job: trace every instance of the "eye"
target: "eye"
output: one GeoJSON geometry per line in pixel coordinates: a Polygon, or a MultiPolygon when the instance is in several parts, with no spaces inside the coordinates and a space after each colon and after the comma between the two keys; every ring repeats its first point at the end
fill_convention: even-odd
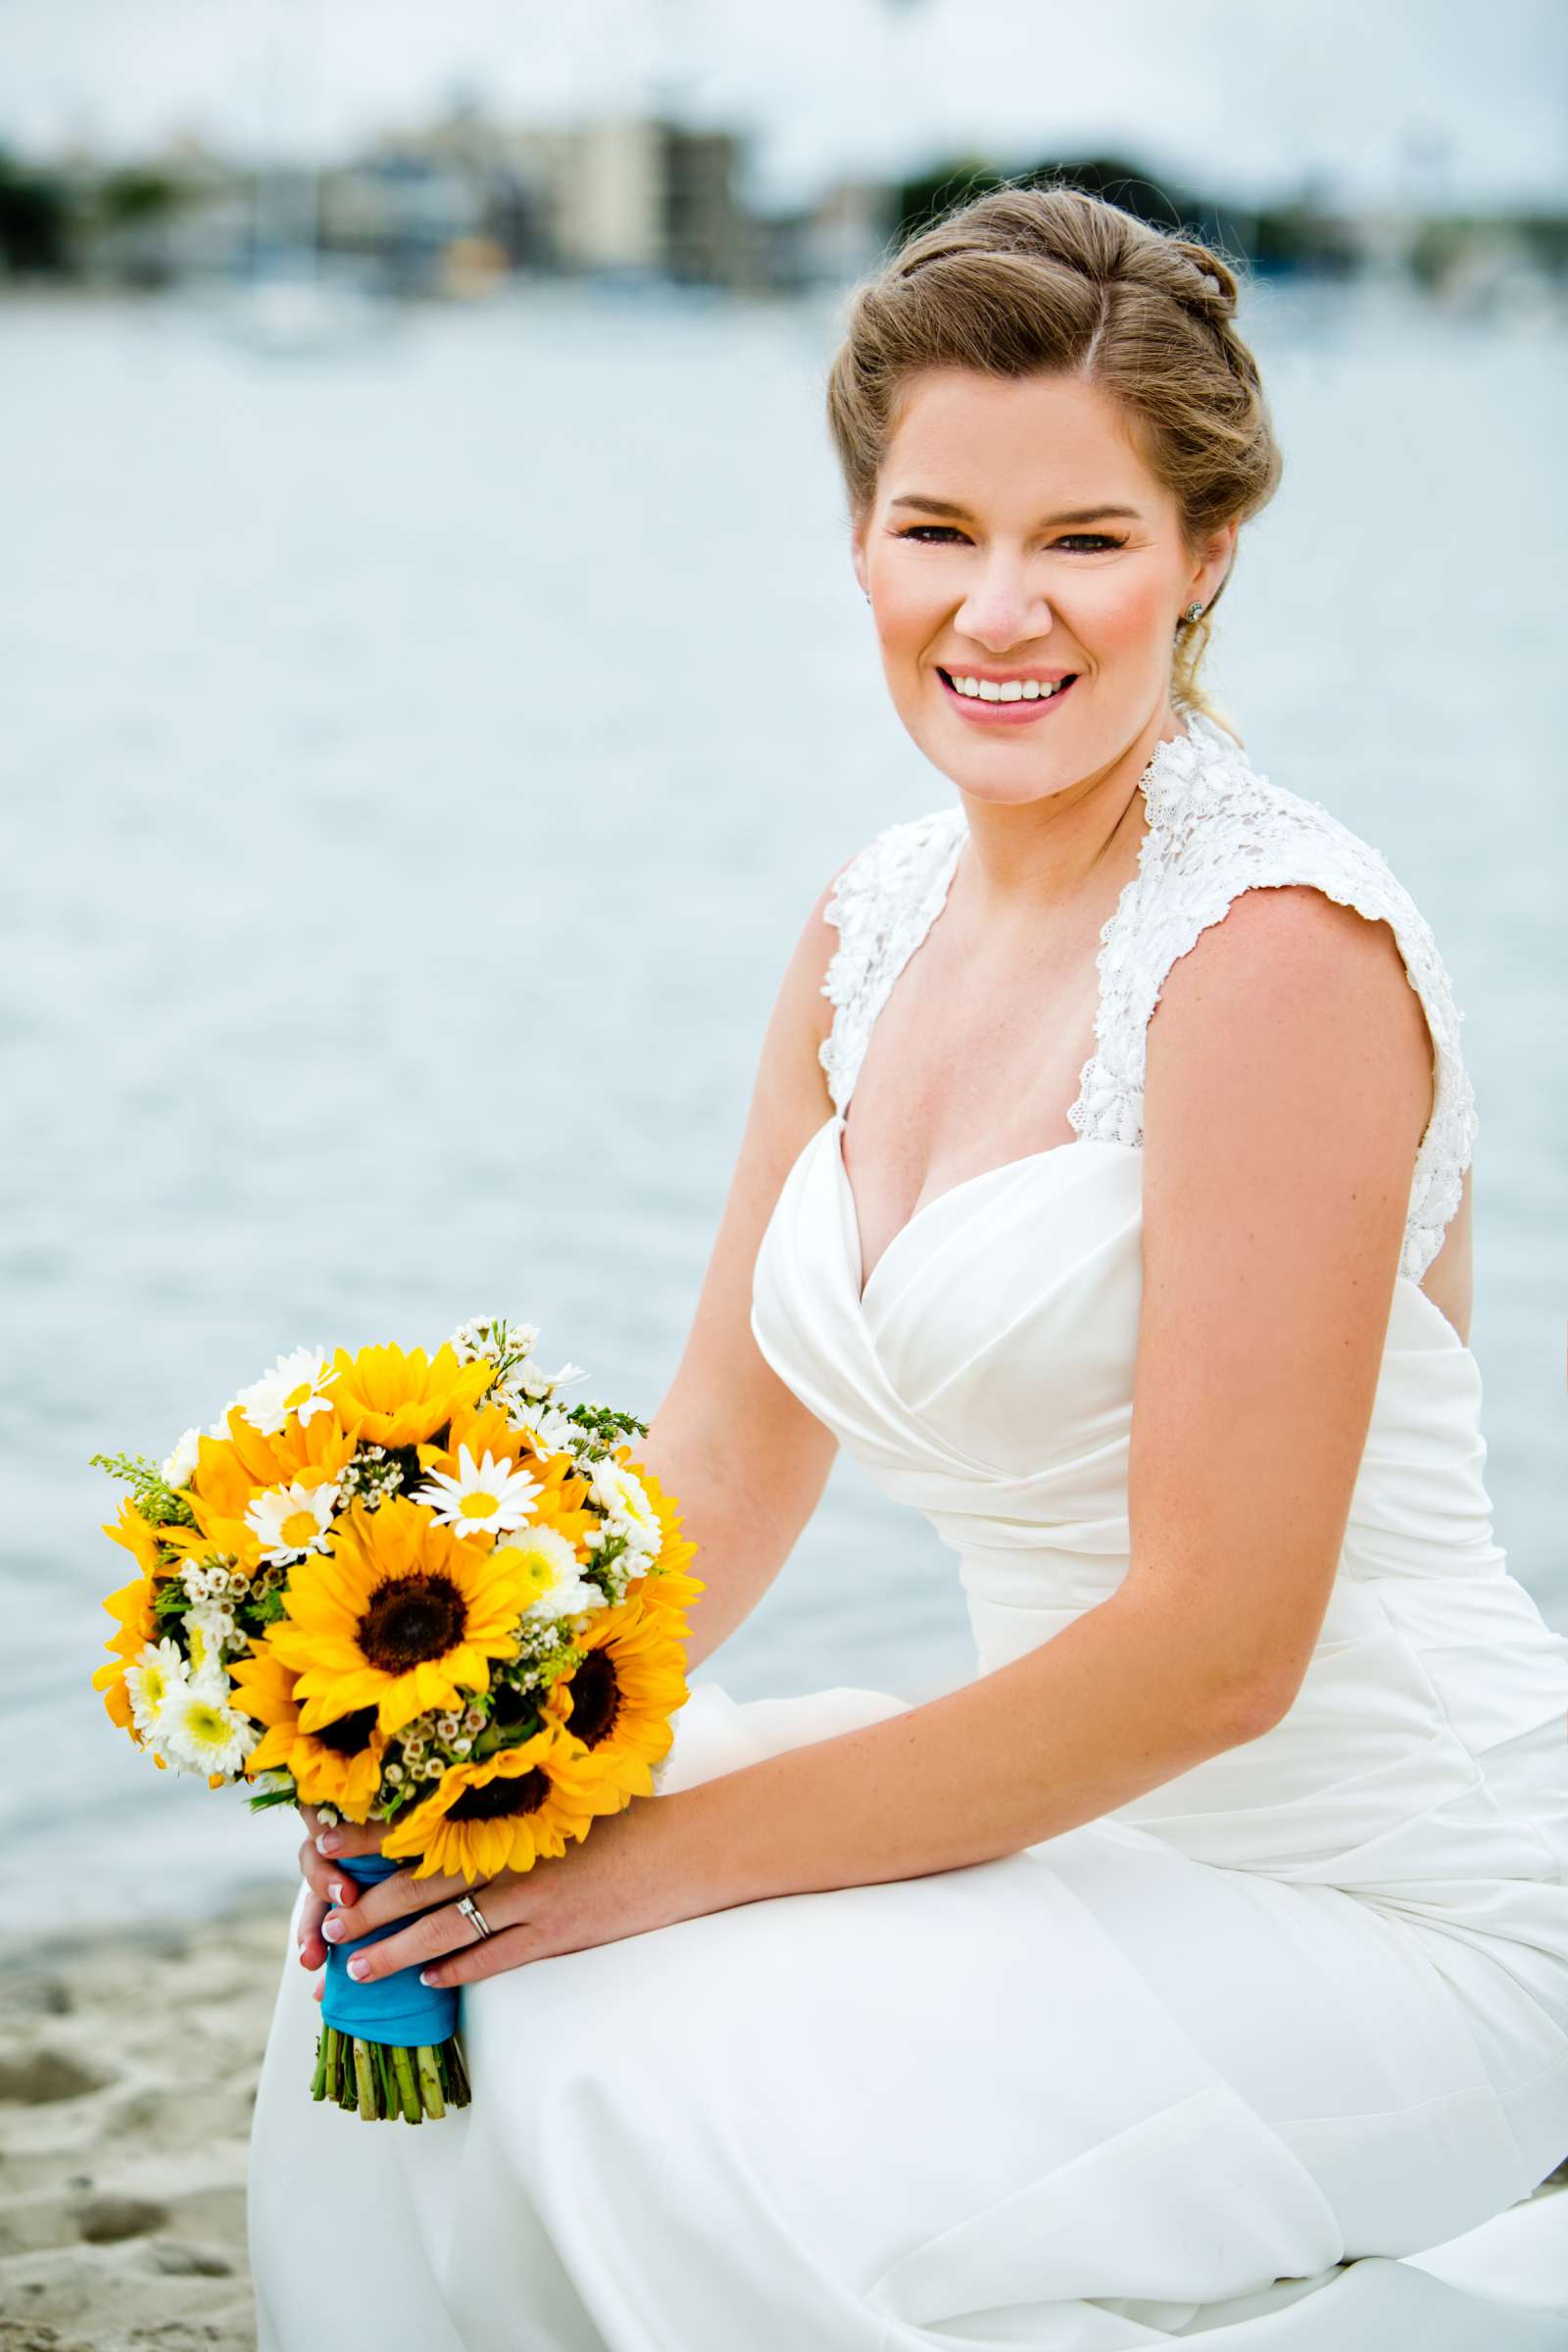
{"type": "MultiPolygon", "coordinates": [[[[1099,533],[1067,533],[1053,542],[1054,549],[1099,551],[1118,549],[1126,545],[1126,539],[1099,533]]],[[[922,524],[897,529],[893,535],[921,544],[937,544],[944,538],[961,538],[962,534],[951,525],[922,524]]]]}

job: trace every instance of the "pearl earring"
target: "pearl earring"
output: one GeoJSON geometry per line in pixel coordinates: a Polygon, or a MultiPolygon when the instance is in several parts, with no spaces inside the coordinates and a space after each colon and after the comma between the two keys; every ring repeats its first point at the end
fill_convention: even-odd
{"type": "Polygon", "coordinates": [[[1194,602],[1186,609],[1185,619],[1190,623],[1194,623],[1202,616],[1204,609],[1201,603],[1194,602]]]}

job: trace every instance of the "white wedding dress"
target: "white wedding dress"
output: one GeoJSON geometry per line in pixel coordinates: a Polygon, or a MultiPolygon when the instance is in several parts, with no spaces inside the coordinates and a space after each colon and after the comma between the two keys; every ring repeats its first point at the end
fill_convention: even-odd
{"type": "MultiPolygon", "coordinates": [[[[1370,1432],[1323,1630],[1298,1699],[1277,1727],[1081,1829],[966,1870],[748,1904],[500,1975],[464,1995],[473,2107],[436,2127],[367,2127],[306,2095],[318,2012],[290,1937],[254,2123],[249,2210],[263,2352],[370,2347],[426,2352],[1111,2352],[1197,2337],[1228,2352],[1542,2352],[1568,2344],[1568,2194],[1536,2188],[1568,2153],[1568,1641],[1549,1632],[1492,1539],[1475,1357],[1418,1284],[1457,1204],[1475,1122],[1451,995],[1428,926],[1379,856],[1321,808],[1257,775],[1227,733],[1195,712],[1145,771],[1142,861],[1104,932],[1099,1027],[1066,1145],[989,1169],[927,1202],[893,1241],[860,1296],[858,1221],[841,1149],[844,1113],[874,1018],[942,906],[966,831],[953,808],[883,831],[840,878],[827,1065],[836,1105],[785,1181],[756,1263],[753,1329],[765,1358],[889,1494],[922,1512],[956,1552],[983,1675],[1021,1655],[1112,1592],[1128,1567],[1127,1460],[1140,1298],[1141,1107],[1146,1027],[1167,970],[1248,887],[1307,883],[1394,927],[1435,1041],[1436,1106],[1420,1152],[1370,1432]]],[[[679,1717],[663,1791],[901,1711],[901,1699],[849,1688],[742,1705],[702,1682],[679,1717]]]]}

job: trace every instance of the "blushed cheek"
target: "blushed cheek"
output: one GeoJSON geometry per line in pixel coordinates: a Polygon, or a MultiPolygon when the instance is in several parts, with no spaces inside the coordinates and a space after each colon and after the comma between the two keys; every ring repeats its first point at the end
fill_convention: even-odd
{"type": "Polygon", "coordinates": [[[1077,630],[1087,650],[1101,664],[1109,665],[1129,658],[1135,660],[1163,645],[1163,615],[1167,599],[1161,586],[1150,581],[1134,587],[1107,582],[1103,596],[1088,600],[1079,609],[1077,630]]]}

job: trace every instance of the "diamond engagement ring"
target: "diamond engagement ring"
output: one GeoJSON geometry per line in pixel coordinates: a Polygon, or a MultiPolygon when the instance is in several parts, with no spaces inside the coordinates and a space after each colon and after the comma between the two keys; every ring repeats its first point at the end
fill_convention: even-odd
{"type": "Polygon", "coordinates": [[[473,1926],[478,1939],[485,1939],[494,1933],[475,1901],[468,1894],[458,1899],[456,1907],[473,1926]]]}

